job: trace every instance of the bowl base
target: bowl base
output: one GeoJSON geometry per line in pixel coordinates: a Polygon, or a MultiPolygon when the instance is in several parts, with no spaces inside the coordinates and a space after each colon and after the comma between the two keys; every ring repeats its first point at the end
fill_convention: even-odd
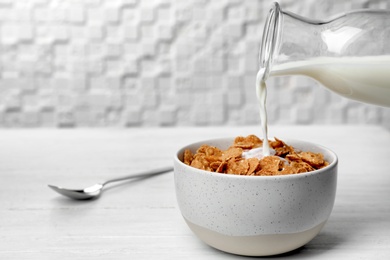
{"type": "Polygon", "coordinates": [[[249,256],[267,256],[280,254],[288,252],[298,248],[304,245],[314,238],[322,229],[326,222],[325,221],[310,229],[302,232],[287,234],[275,234],[251,236],[231,236],[222,234],[197,225],[184,218],[186,222],[195,235],[196,235],[207,244],[219,250],[233,254],[249,256]]]}

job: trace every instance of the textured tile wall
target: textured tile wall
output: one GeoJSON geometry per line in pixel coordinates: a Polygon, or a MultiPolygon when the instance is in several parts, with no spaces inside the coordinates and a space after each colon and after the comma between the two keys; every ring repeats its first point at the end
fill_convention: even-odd
{"type": "MultiPolygon", "coordinates": [[[[257,0],[117,0],[0,0],[0,127],[55,127],[158,126],[259,124],[259,119],[254,84],[257,65],[257,55],[266,14],[273,1],[257,0]]],[[[271,124],[367,124],[377,124],[390,127],[390,113],[388,109],[353,102],[332,94],[310,79],[298,77],[272,79],[269,85],[268,100],[269,120],[271,124]]],[[[332,0],[314,0],[296,1],[280,1],[283,8],[304,16],[321,19],[337,13],[357,8],[390,8],[389,1],[381,0],[350,1],[332,0]]]]}

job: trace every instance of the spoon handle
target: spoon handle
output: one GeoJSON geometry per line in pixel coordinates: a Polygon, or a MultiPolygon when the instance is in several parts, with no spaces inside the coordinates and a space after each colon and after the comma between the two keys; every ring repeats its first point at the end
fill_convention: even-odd
{"type": "Polygon", "coordinates": [[[173,167],[171,166],[166,166],[168,167],[164,167],[150,170],[146,171],[136,174],[129,175],[112,179],[106,181],[102,183],[103,186],[109,183],[126,180],[129,179],[144,177],[148,177],[164,173],[171,171],[173,171],[173,167]]]}

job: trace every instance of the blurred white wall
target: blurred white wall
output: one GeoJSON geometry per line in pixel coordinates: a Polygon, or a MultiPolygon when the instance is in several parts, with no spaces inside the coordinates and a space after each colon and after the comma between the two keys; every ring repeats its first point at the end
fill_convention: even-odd
{"type": "MultiPolygon", "coordinates": [[[[273,1],[263,0],[90,0],[0,0],[0,127],[101,127],[211,125],[238,125],[259,124],[258,106],[255,96],[255,79],[258,51],[266,15],[273,1]]],[[[348,100],[330,92],[311,79],[300,77],[285,77],[271,80],[269,84],[268,108],[270,124],[378,124],[390,128],[390,109],[377,107],[348,100]]],[[[309,18],[324,19],[332,15],[358,8],[390,8],[390,2],[386,0],[329,1],[323,0],[310,0],[300,1],[280,1],[282,8],[309,18]]]]}

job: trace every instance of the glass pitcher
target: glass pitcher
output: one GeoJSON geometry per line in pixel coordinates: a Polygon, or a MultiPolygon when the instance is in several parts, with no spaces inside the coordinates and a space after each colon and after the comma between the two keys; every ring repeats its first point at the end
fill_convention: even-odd
{"type": "Polygon", "coordinates": [[[264,72],[262,80],[266,81],[268,77],[288,75],[303,75],[313,78],[329,89],[347,98],[381,106],[390,107],[390,10],[372,10],[368,9],[358,10],[339,15],[327,21],[310,20],[288,12],[282,11],[278,3],[274,3],[269,12],[264,29],[259,58],[260,62],[260,67],[264,72]]]}

